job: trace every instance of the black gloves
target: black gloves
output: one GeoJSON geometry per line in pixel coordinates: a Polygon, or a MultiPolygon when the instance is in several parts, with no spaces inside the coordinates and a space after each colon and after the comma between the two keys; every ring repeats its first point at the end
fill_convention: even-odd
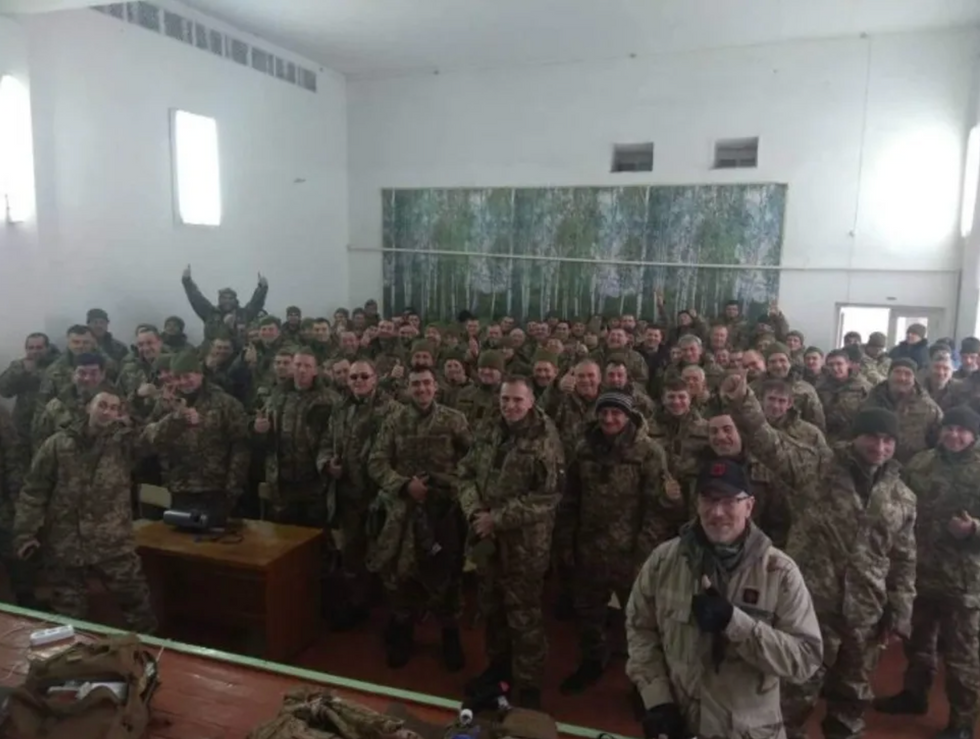
{"type": "Polygon", "coordinates": [[[662,735],[672,739],[687,739],[689,735],[685,727],[684,719],[677,705],[673,703],[666,703],[647,709],[642,720],[642,726],[645,739],[658,739],[662,735]]]}
{"type": "Polygon", "coordinates": [[[706,633],[719,634],[725,630],[732,619],[734,607],[713,585],[693,597],[692,607],[699,629],[706,633]]]}

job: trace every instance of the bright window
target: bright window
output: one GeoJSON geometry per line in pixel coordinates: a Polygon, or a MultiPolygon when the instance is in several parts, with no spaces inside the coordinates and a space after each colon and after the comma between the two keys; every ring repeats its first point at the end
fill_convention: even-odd
{"type": "Polygon", "coordinates": [[[179,110],[173,111],[173,149],[177,208],[179,220],[187,225],[219,226],[221,222],[222,213],[217,125],[215,119],[179,110]]]}
{"type": "Polygon", "coordinates": [[[0,209],[9,223],[21,223],[32,216],[34,204],[34,173],[30,102],[29,92],[26,86],[12,76],[2,76],[0,80],[0,209]]]}

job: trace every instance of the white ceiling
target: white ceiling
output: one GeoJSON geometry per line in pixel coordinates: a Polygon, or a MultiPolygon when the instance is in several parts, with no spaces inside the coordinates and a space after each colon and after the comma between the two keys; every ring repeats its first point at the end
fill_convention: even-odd
{"type": "Polygon", "coordinates": [[[803,39],[980,24],[980,0],[184,0],[192,6],[339,71],[355,75],[599,59],[803,39]]]}

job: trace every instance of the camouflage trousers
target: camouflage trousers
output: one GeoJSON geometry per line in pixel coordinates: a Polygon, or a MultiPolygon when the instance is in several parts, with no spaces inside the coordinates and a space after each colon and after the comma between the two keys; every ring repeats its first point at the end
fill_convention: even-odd
{"type": "Polygon", "coordinates": [[[128,628],[138,633],[151,634],[157,630],[157,620],[152,609],[149,590],[142,569],[141,562],[135,551],[118,554],[88,567],[68,567],[55,563],[48,563],[45,572],[47,582],[51,589],[51,607],[55,612],[75,619],[84,619],[87,613],[88,601],[88,577],[95,575],[115,600],[122,613],[128,628]]]}
{"type": "Polygon", "coordinates": [[[446,578],[436,579],[416,577],[401,578],[395,582],[386,583],[389,607],[393,618],[398,621],[411,621],[426,612],[437,618],[442,626],[447,627],[455,626],[462,609],[462,582],[461,571],[446,578]]]}
{"type": "Polygon", "coordinates": [[[863,736],[865,725],[864,715],[873,698],[870,681],[878,662],[880,651],[876,638],[875,629],[856,629],[843,624],[837,616],[821,617],[820,623],[824,646],[824,662],[811,679],[802,684],[791,684],[784,681],[781,686],[781,707],[788,739],[807,739],[806,724],[822,694],[826,702],[826,714],[821,724],[824,739],[858,739],[863,736]]]}
{"type": "Polygon", "coordinates": [[[917,596],[914,602],[911,637],[905,645],[905,653],[908,663],[904,680],[904,690],[927,696],[937,673],[937,640],[940,646],[945,667],[946,692],[950,707],[949,726],[953,728],[972,728],[977,720],[978,695],[980,686],[980,610],[968,607],[957,599],[917,596]]]}
{"type": "Polygon", "coordinates": [[[624,609],[631,592],[631,584],[616,583],[604,578],[600,579],[583,574],[574,584],[574,606],[579,629],[581,655],[584,660],[597,660],[605,664],[609,657],[609,649],[607,631],[608,611],[610,598],[614,593],[624,609]]]}
{"type": "Polygon", "coordinates": [[[511,663],[516,688],[542,688],[544,671],[547,652],[547,641],[542,610],[542,593],[544,585],[544,573],[503,572],[493,567],[481,572],[479,587],[479,606],[486,623],[485,646],[489,662],[495,664],[511,663]]]}
{"type": "Polygon", "coordinates": [[[346,500],[338,501],[337,519],[335,523],[341,534],[341,564],[345,590],[344,597],[347,605],[357,608],[362,608],[368,604],[372,580],[372,575],[365,566],[368,547],[368,538],[366,530],[367,508],[346,500]]]}

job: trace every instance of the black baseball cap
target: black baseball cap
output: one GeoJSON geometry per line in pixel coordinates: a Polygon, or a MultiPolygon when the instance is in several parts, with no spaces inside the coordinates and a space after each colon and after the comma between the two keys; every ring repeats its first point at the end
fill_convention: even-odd
{"type": "Polygon", "coordinates": [[[725,458],[716,458],[705,462],[699,473],[697,481],[697,494],[709,494],[717,496],[733,497],[744,494],[751,496],[750,484],[744,467],[736,461],[725,458]]]}

